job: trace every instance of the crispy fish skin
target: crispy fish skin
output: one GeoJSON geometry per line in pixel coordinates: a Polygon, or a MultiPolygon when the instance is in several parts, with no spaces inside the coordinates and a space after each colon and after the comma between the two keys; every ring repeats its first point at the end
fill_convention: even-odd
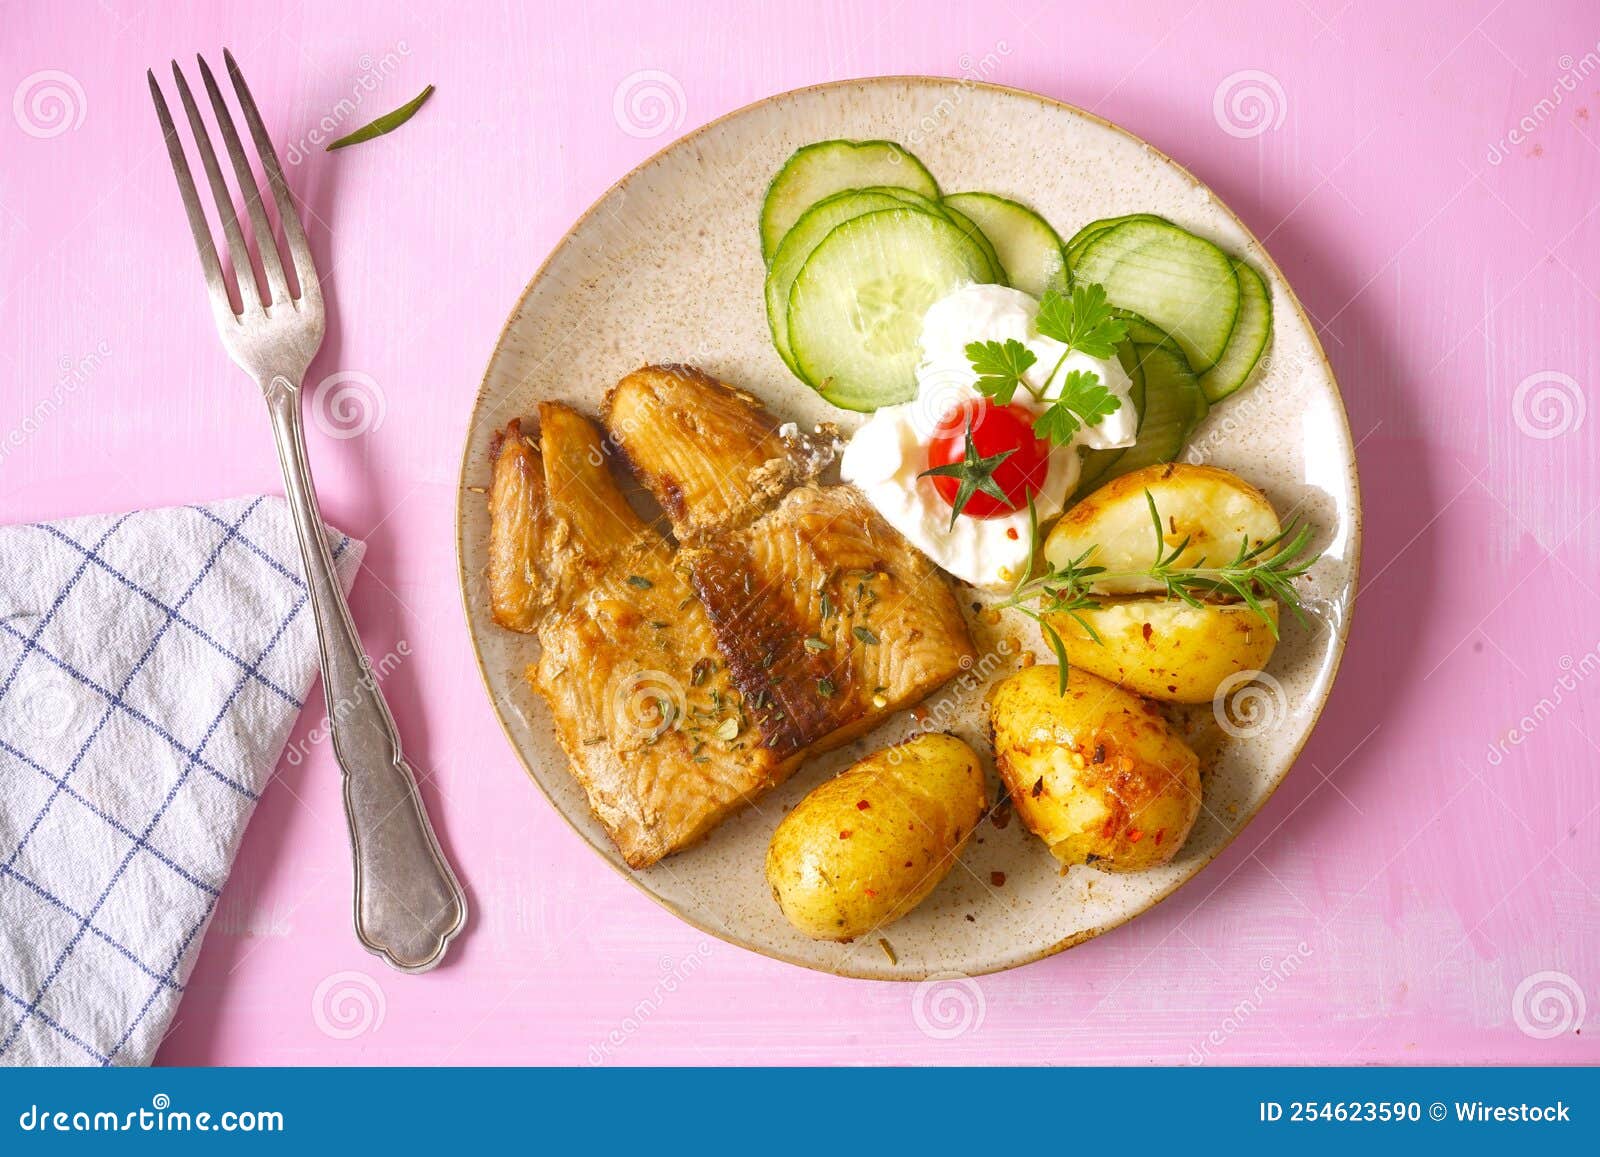
{"type": "Polygon", "coordinates": [[[491,602],[496,623],[537,634],[542,654],[527,675],[550,707],[558,738],[595,813],[631,868],[642,868],[698,840],[734,810],[784,778],[796,763],[762,746],[718,653],[713,630],[668,542],[637,518],[617,488],[605,464],[599,432],[586,419],[561,405],[540,406],[540,439],[535,451],[513,421],[497,445],[491,507],[491,602]]]}
{"type": "Polygon", "coordinates": [[[520,419],[513,419],[503,432],[497,432],[491,445],[492,479],[488,497],[490,518],[488,586],[491,616],[501,627],[525,633],[534,631],[547,604],[551,583],[541,574],[541,545],[548,536],[542,464],[523,438],[520,419]]]}
{"type": "Polygon", "coordinates": [[[820,437],[779,435],[780,422],[752,397],[688,365],[651,365],[628,374],[607,393],[603,408],[604,421],[633,473],[664,509],[680,543],[700,542],[745,525],[774,504],[793,486],[813,478],[831,457],[831,432],[820,437]]]}
{"type": "Polygon", "coordinates": [[[842,745],[902,708],[914,705],[975,661],[974,647],[952,592],[937,568],[884,521],[853,486],[807,486],[792,490],[777,507],[746,529],[684,553],[733,681],[758,720],[764,745],[783,757],[820,752],[842,745]]]}

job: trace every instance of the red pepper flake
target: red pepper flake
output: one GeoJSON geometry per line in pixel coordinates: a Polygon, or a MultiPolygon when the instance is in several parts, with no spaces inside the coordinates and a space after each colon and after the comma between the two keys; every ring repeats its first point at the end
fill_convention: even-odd
{"type": "Polygon", "coordinates": [[[1019,539],[1019,533],[1016,528],[1012,527],[1013,528],[1008,528],[1006,532],[1008,539],[1013,540],[1019,539]]]}
{"type": "Polygon", "coordinates": [[[1031,797],[1036,799],[1040,797],[1044,789],[1043,777],[1040,777],[1031,788],[1031,797]]]}
{"type": "Polygon", "coordinates": [[[850,830],[841,830],[838,837],[842,840],[846,840],[851,838],[854,833],[850,830]]]}
{"type": "Polygon", "coordinates": [[[1001,871],[992,871],[990,878],[991,884],[995,887],[1003,887],[1006,881],[1006,874],[1001,871]]]}
{"type": "Polygon", "coordinates": [[[1157,846],[1161,844],[1164,838],[1166,829],[1161,829],[1155,834],[1154,841],[1157,846]]]}
{"type": "Polygon", "coordinates": [[[1142,625],[1142,636],[1145,642],[1149,643],[1153,634],[1152,626],[1148,621],[1142,625]]]}
{"type": "Polygon", "coordinates": [[[908,860],[904,862],[904,867],[909,869],[913,867],[913,861],[908,860]]]}
{"type": "Polygon", "coordinates": [[[864,888],[863,892],[866,897],[873,898],[877,896],[876,890],[871,888],[864,888]]]}
{"type": "Polygon", "coordinates": [[[1143,832],[1138,829],[1130,829],[1126,835],[1130,843],[1138,843],[1143,837],[1143,832]]]}
{"type": "Polygon", "coordinates": [[[863,799],[858,801],[857,805],[857,809],[862,811],[869,810],[871,806],[869,800],[863,799]]]}

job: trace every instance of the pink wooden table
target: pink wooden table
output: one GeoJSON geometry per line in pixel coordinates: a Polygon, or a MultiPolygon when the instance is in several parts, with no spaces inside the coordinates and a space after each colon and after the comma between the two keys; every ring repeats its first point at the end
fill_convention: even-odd
{"type": "Polygon", "coordinates": [[[229,44],[240,58],[313,213],[331,283],[331,333],[316,364],[312,453],[330,519],[370,544],[353,599],[442,830],[469,889],[476,917],[450,965],[422,979],[395,976],[358,948],[349,929],[349,862],[336,771],[309,711],[252,826],[162,1059],[170,1063],[1575,1062],[1600,1060],[1600,1031],[1577,1032],[1585,1001],[1600,1008],[1600,466],[1600,226],[1600,21],[1591,4],[1306,2],[786,4],[755,15],[746,3],[533,5],[300,3],[164,6],[109,0],[68,20],[52,5],[4,0],[0,19],[0,223],[0,522],[279,490],[262,405],[216,343],[145,86],[145,66],[229,44]],[[1263,237],[1319,323],[1351,411],[1367,505],[1364,588],[1345,667],[1324,720],[1286,786],[1227,853],[1167,903],[1115,933],[1030,968],[935,989],[829,979],[702,939],[603,867],[522,776],[481,691],[457,598],[452,524],[459,445],[476,386],[503,319],[545,253],[607,184],[678,134],[767,94],[828,79],[881,73],[967,74],[1068,100],[1129,127],[1195,170],[1263,237]],[[433,81],[434,102],[395,137],[330,156],[315,144],[407,99],[433,81]]]}

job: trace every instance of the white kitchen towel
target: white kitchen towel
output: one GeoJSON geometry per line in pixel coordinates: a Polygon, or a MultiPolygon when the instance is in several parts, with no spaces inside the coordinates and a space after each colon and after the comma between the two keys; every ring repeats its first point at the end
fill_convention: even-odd
{"type": "MultiPolygon", "coordinates": [[[[253,497],[195,506],[0,528],[0,1065],[149,1064],[174,1012],[251,812],[270,776],[317,672],[315,631],[288,507],[279,497],[253,497]]],[[[362,543],[330,529],[329,543],[347,591],[365,549],[362,543]]]]}

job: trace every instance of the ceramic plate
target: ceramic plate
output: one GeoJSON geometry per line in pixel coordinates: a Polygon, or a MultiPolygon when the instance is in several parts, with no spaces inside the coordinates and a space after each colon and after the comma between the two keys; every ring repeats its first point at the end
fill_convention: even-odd
{"type": "MultiPolygon", "coordinates": [[[[1346,635],[1360,548],[1359,500],[1352,445],[1340,395],[1314,333],[1281,273],[1234,215],[1186,171],[1139,139],[1082,111],[1036,95],[967,82],[928,78],[885,78],[825,85],[778,96],[729,115],[679,140],[620,181],[573,227],[534,278],[505,326],[476,402],[465,449],[458,514],[459,563],[468,623],[493,706],[527,772],[599,856],[682,919],[724,940],[802,966],[867,978],[918,979],[941,973],[979,974],[1025,963],[1090,939],[1151,907],[1197,873],[1249,821],[1289,771],[1328,695],[1346,635]],[[1270,279],[1276,327],[1265,367],[1249,389],[1213,408],[1185,455],[1236,471],[1265,490],[1280,512],[1298,511],[1317,525],[1323,557],[1306,585],[1312,625],[1288,624],[1266,678],[1235,693],[1224,733],[1204,709],[1195,734],[1207,769],[1202,816],[1175,861],[1158,870],[1119,876],[1079,867],[1062,876],[1044,846],[1014,820],[1001,829],[986,821],[958,866],[916,912],[882,931],[894,959],[875,936],[847,945],[811,942],[787,926],[762,879],[764,851],[774,825],[806,792],[860,756],[904,737],[921,725],[904,713],[847,748],[811,760],[782,787],[690,849],[640,873],[629,871],[586,806],[544,708],[521,675],[537,645],[490,623],[484,587],[488,523],[483,495],[491,433],[542,399],[561,400],[596,415],[605,388],[642,363],[689,362],[754,393],[785,420],[837,422],[848,433],[862,417],[835,410],[789,374],[769,342],[756,221],[767,182],[796,147],[827,138],[894,139],[917,153],[946,191],[978,189],[1013,197],[1044,213],[1064,238],[1092,219],[1139,211],[1161,214],[1247,258],[1270,279]]],[[[974,615],[980,683],[1014,670],[1037,632],[974,615]]],[[[950,686],[927,702],[935,720],[987,753],[977,692],[950,686]]],[[[526,807],[545,806],[530,790],[526,807]]]]}

